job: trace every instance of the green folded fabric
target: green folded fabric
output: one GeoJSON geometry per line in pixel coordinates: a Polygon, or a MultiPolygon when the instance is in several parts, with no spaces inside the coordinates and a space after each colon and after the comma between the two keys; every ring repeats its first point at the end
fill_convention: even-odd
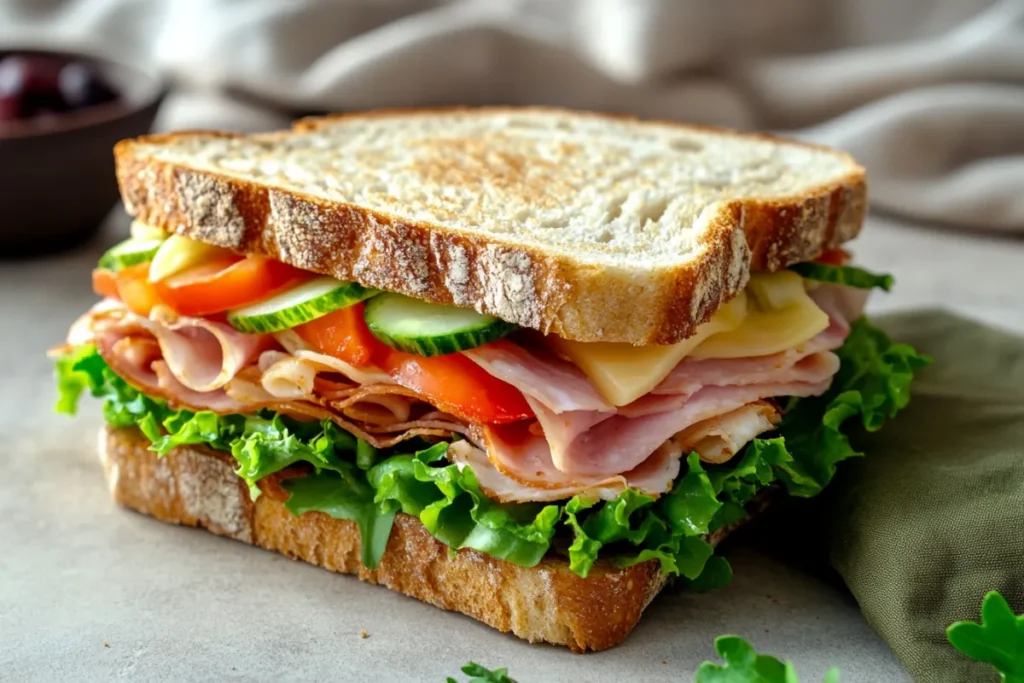
{"type": "Polygon", "coordinates": [[[1024,339],[946,313],[926,312],[877,320],[896,340],[909,343],[935,360],[913,383],[910,407],[877,433],[856,435],[854,445],[869,455],[844,464],[823,503],[830,561],[852,591],[869,623],[888,643],[915,680],[931,683],[999,681],[992,667],[971,661],[954,650],[946,639],[945,627],[958,620],[978,620],[981,599],[988,590],[1000,590],[1017,613],[1024,612],[1024,339]]]}

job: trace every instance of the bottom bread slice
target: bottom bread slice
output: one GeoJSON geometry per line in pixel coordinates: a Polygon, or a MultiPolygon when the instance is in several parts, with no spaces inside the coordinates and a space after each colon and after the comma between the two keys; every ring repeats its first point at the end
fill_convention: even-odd
{"type": "MultiPolygon", "coordinates": [[[[524,567],[467,549],[453,552],[430,535],[417,518],[398,513],[384,554],[376,571],[363,567],[360,560],[360,536],[355,523],[312,511],[297,517],[285,508],[286,492],[280,487],[280,474],[259,481],[263,495],[252,502],[246,484],[234,474],[235,462],[230,456],[205,447],[179,447],[160,459],[149,449],[150,441],[137,430],[107,427],[101,431],[99,449],[112,497],[119,504],[169,523],[198,527],[340,573],[351,574],[449,611],[458,612],[529,641],[564,645],[577,652],[606,649],[620,643],[634,628],[648,604],[667,583],[655,560],[623,569],[599,559],[585,580],[571,571],[567,560],[550,555],[535,567],[524,567]]],[[[708,539],[714,546],[726,535],[725,528],[708,539]]]]}

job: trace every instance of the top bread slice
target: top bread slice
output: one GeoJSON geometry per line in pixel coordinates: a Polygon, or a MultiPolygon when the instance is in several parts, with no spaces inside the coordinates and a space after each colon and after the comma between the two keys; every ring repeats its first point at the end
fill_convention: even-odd
{"type": "Polygon", "coordinates": [[[809,259],[854,237],[860,229],[867,199],[863,168],[842,152],[773,137],[709,128],[542,108],[485,108],[372,112],[300,120],[290,131],[253,135],[189,131],[122,141],[115,149],[118,179],[128,212],[151,225],[242,252],[267,254],[301,268],[431,301],[469,307],[530,328],[576,340],[666,344],[684,339],[745,285],[751,270],[775,270],[809,259]]]}

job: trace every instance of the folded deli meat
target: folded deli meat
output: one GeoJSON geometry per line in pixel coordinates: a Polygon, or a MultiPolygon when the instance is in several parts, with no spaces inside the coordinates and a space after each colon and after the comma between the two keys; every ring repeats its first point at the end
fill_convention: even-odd
{"type": "MultiPolygon", "coordinates": [[[[118,293],[131,290],[123,282],[72,326],[69,345],[93,344],[112,370],[137,389],[177,407],[222,414],[251,413],[264,409],[302,419],[327,420],[376,448],[386,448],[415,437],[452,443],[448,457],[461,467],[470,467],[487,495],[501,501],[554,501],[580,494],[611,500],[628,488],[656,497],[668,491],[679,475],[684,455],[695,451],[706,463],[725,463],[755,437],[776,427],[784,398],[822,395],[840,366],[837,355],[864,300],[859,289],[807,280],[793,271],[753,275],[746,290],[723,307],[690,338],[673,346],[637,347],[622,343],[573,342],[507,326],[500,338],[477,345],[458,341],[458,331],[429,332],[433,305],[397,299],[376,318],[368,317],[374,297],[364,297],[306,322],[285,326],[270,309],[244,317],[203,310],[221,308],[214,301],[179,304],[175,293],[161,298],[159,285],[141,301],[118,293]],[[434,355],[417,355],[416,344],[452,342],[468,348],[434,355]],[[393,336],[405,335],[409,344],[388,345],[393,336]]],[[[304,288],[319,291],[344,284],[295,272],[283,279],[296,281],[286,294],[304,288]]],[[[495,322],[471,311],[447,310],[466,319],[453,324],[486,326],[495,322]]],[[[231,257],[209,248],[205,257],[219,267],[238,266],[231,257]]],[[[176,239],[177,250],[205,251],[176,239]]]]}

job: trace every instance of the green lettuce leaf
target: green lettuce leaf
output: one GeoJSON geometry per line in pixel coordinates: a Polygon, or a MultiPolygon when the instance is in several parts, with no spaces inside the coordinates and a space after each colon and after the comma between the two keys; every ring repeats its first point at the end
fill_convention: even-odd
{"type": "Polygon", "coordinates": [[[105,365],[93,346],[89,345],[82,345],[70,352],[57,358],[54,369],[54,375],[58,396],[55,406],[56,412],[71,415],[77,413],[77,405],[82,393],[97,384],[102,384],[102,371],[105,365]]]}
{"type": "Polygon", "coordinates": [[[560,506],[529,503],[505,504],[491,500],[482,491],[471,468],[459,469],[456,465],[436,466],[440,462],[445,462],[446,443],[416,454],[412,462],[414,480],[424,483],[433,483],[443,496],[424,507],[418,514],[420,520],[432,535],[453,548],[471,548],[525,566],[533,566],[539,563],[548,550],[562,512],[560,506]]]}
{"type": "Polygon", "coordinates": [[[792,265],[790,269],[798,273],[804,278],[862,289],[868,289],[879,288],[889,292],[894,282],[893,276],[886,274],[879,275],[858,267],[846,265],[842,266],[813,262],[806,262],[792,265]]]}
{"type": "MultiPolygon", "coordinates": [[[[296,514],[317,509],[339,518],[356,520],[366,540],[371,530],[370,518],[375,516],[389,527],[397,510],[417,517],[433,536],[453,549],[470,548],[524,566],[535,566],[549,550],[562,511],[557,505],[503,504],[492,501],[484,495],[470,469],[460,470],[445,459],[447,444],[441,443],[412,455],[398,455],[385,459],[364,473],[359,467],[348,466],[338,474],[324,473],[287,480],[283,487],[293,494],[285,505],[296,514]]],[[[371,558],[364,554],[364,565],[375,567],[381,554],[371,558]]],[[[377,549],[382,555],[387,538],[386,533],[377,549]]]]}
{"type": "Polygon", "coordinates": [[[152,442],[150,449],[162,456],[176,447],[186,445],[207,445],[220,450],[230,450],[230,444],[234,438],[241,435],[245,419],[242,415],[219,416],[209,411],[202,411],[195,413],[185,410],[172,412],[160,422],[152,414],[145,416],[139,425],[142,430],[152,442]]]}
{"type": "Polygon", "coordinates": [[[263,418],[250,418],[245,421],[242,435],[231,440],[229,450],[240,466],[236,472],[248,484],[253,501],[259,496],[258,480],[299,463],[311,464],[317,473],[325,470],[346,474],[352,469],[351,464],[343,461],[342,457],[354,454],[356,450],[355,439],[329,421],[305,423],[304,436],[297,433],[300,423],[275,415],[269,419],[263,418]]]}
{"type": "Polygon", "coordinates": [[[59,412],[73,415],[77,410],[77,403],[86,388],[94,398],[104,399],[103,412],[105,420],[114,427],[126,427],[139,426],[149,436],[154,433],[153,426],[158,425],[172,413],[162,400],[150,398],[132,387],[108,367],[93,345],[83,345],[59,358],[55,365],[55,376],[58,392],[58,397],[55,408],[59,412]]]}
{"type": "Polygon", "coordinates": [[[863,455],[852,447],[843,428],[848,419],[858,416],[863,429],[874,431],[909,403],[912,375],[932,361],[928,357],[919,355],[908,345],[895,343],[882,331],[862,318],[854,322],[846,342],[836,352],[842,363],[830,389],[822,396],[792,401],[778,430],[793,461],[775,468],[791,495],[806,497],[817,495],[833,477],[838,463],[846,459],[863,455]]]}
{"type": "Polygon", "coordinates": [[[687,589],[696,592],[704,592],[724,587],[731,582],[733,573],[731,566],[727,560],[720,555],[712,555],[707,561],[701,574],[695,579],[688,582],[687,589]]]}
{"type": "Polygon", "coordinates": [[[291,494],[285,505],[296,516],[311,511],[321,511],[335,518],[354,521],[359,529],[361,537],[361,558],[363,565],[370,569],[376,569],[385,550],[396,513],[394,509],[382,510],[375,500],[375,489],[368,483],[364,472],[350,465],[332,474],[324,473],[284,480],[282,487],[291,494]]]}
{"type": "MultiPolygon", "coordinates": [[[[754,485],[742,483],[760,472],[769,482],[775,479],[770,469],[753,463],[760,455],[747,453],[736,467],[720,467],[708,473],[695,452],[686,458],[687,473],[675,482],[670,493],[658,500],[633,490],[626,490],[616,498],[598,507],[593,502],[576,497],[565,505],[566,519],[575,538],[569,549],[570,567],[581,576],[586,576],[603,547],[615,544],[615,564],[624,567],[650,560],[658,560],[663,571],[695,581],[700,580],[713,549],[702,537],[719,526],[715,525],[725,508],[737,518],[727,522],[737,521],[746,514],[742,506],[754,495],[754,485]]],[[[718,583],[725,574],[732,572],[717,562],[704,582],[718,583]]]]}

